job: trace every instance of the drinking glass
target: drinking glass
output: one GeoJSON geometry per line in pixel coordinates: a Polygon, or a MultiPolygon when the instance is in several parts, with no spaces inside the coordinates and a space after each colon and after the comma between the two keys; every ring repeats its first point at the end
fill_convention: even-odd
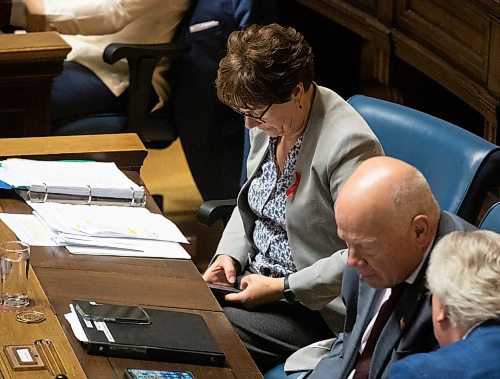
{"type": "Polygon", "coordinates": [[[23,307],[29,305],[28,288],[28,276],[29,268],[30,248],[28,244],[20,241],[3,242],[0,246],[0,267],[1,289],[1,304],[5,307],[23,307]]]}

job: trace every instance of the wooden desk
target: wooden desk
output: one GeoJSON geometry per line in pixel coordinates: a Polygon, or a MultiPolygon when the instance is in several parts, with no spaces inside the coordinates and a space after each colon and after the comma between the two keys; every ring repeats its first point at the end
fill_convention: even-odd
{"type": "Polygon", "coordinates": [[[71,47],[55,32],[42,32],[17,35],[10,34],[0,35],[0,137],[44,136],[51,134],[51,113],[50,94],[53,78],[60,74],[63,68],[63,62],[71,47]]]}
{"type": "Polygon", "coordinates": [[[30,283],[28,290],[30,297],[30,306],[25,310],[31,310],[42,312],[47,320],[40,323],[30,324],[20,324],[16,319],[16,313],[26,309],[12,310],[7,311],[5,310],[0,310],[0,330],[2,330],[2,338],[0,358],[0,369],[4,379],[53,379],[57,374],[66,373],[68,377],[77,379],[86,377],[84,372],[78,361],[76,356],[61,327],[60,323],[37,279],[31,270],[29,275],[30,277],[30,283]],[[4,346],[15,345],[33,345],[35,341],[49,339],[52,343],[61,363],[58,367],[62,367],[62,370],[48,371],[49,369],[33,371],[11,372],[6,353],[3,349],[4,346]]]}
{"type": "MultiPolygon", "coordinates": [[[[71,255],[64,247],[33,247],[30,263],[71,346],[88,378],[123,378],[123,370],[128,367],[190,370],[197,379],[210,378],[262,378],[260,372],[224,314],[218,303],[204,282],[192,261],[188,260],[157,259],[99,256],[71,255]],[[215,338],[226,355],[226,367],[216,367],[102,357],[88,355],[83,346],[74,336],[63,314],[69,311],[68,304],[75,298],[87,298],[99,301],[141,305],[145,307],[173,309],[202,315],[215,338]]],[[[11,194],[0,199],[0,212],[30,213],[30,206],[11,194]]],[[[4,234],[6,226],[0,222],[0,239],[4,234]]]]}
{"type": "MultiPolygon", "coordinates": [[[[239,338],[221,310],[217,302],[208,289],[191,261],[181,261],[165,260],[165,265],[158,265],[159,262],[152,259],[115,258],[115,263],[107,257],[107,263],[100,262],[99,256],[89,262],[79,260],[75,268],[71,269],[40,267],[35,267],[36,274],[57,314],[60,321],[77,356],[89,378],[121,378],[125,367],[177,369],[186,369],[192,372],[196,378],[257,378],[262,377],[239,338]],[[105,302],[113,302],[125,304],[138,304],[145,307],[175,309],[181,311],[197,313],[203,316],[215,338],[225,353],[228,367],[214,367],[189,365],[161,362],[149,362],[115,358],[96,357],[88,355],[81,344],[73,337],[68,325],[63,318],[63,314],[68,312],[68,303],[75,298],[89,298],[105,302]],[[164,271],[161,266],[167,266],[164,271]]],[[[34,255],[42,251],[35,249],[34,255]]],[[[72,260],[68,253],[67,259],[72,260]]]]}
{"type": "MultiPolygon", "coordinates": [[[[86,377],[61,327],[60,323],[52,309],[31,267],[30,269],[28,291],[30,298],[30,305],[25,309],[42,312],[47,320],[40,323],[27,324],[16,322],[16,314],[20,310],[6,310],[0,309],[0,328],[2,337],[1,342],[0,363],[1,377],[7,379],[53,379],[57,374],[64,373],[70,378],[78,379],[86,377]],[[48,350],[58,357],[58,363],[49,365],[44,370],[28,371],[17,371],[13,373],[10,369],[10,364],[3,346],[16,345],[34,345],[35,341],[45,340],[50,338],[52,350],[48,350]]],[[[1,222],[0,229],[0,241],[15,240],[15,235],[1,222]]],[[[39,346],[47,346],[45,343],[39,346]]]]}
{"type": "MultiPolygon", "coordinates": [[[[260,372],[204,282],[192,261],[179,260],[130,258],[124,257],[73,256],[63,248],[49,248],[33,247],[31,263],[53,309],[74,351],[88,378],[122,378],[125,367],[154,368],[189,370],[198,378],[261,378],[260,372]],[[172,309],[199,314],[203,316],[215,338],[226,355],[227,367],[216,367],[101,357],[88,355],[81,343],[77,341],[63,315],[69,311],[68,304],[75,298],[90,298],[98,301],[128,304],[136,304],[147,307],[172,309]]],[[[14,201],[10,200],[7,208],[12,209],[14,201]]],[[[4,200],[0,200],[0,206],[3,210],[4,200]]],[[[19,201],[21,210],[26,205],[19,201]]]]}

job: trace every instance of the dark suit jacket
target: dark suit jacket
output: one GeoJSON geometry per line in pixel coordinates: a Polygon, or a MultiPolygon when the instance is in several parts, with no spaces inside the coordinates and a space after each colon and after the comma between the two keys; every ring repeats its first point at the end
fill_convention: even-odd
{"type": "Polygon", "coordinates": [[[413,355],[395,363],[390,373],[390,379],[417,379],[421,378],[432,379],[451,379],[458,378],[462,379],[483,378],[500,378],[500,320],[490,320],[477,327],[464,339],[430,353],[413,355]]]}
{"type": "MultiPolygon", "coordinates": [[[[422,266],[414,283],[406,288],[393,314],[382,331],[374,351],[370,369],[370,379],[379,378],[386,378],[392,363],[408,355],[423,352],[428,352],[437,348],[438,344],[434,337],[432,325],[430,298],[425,282],[426,261],[422,266]]],[[[355,367],[357,355],[363,334],[371,318],[371,310],[380,291],[369,286],[361,280],[356,270],[347,266],[344,272],[342,287],[342,298],[346,305],[346,318],[344,330],[334,344],[329,354],[321,360],[308,378],[347,378],[355,367]]],[[[434,243],[446,234],[456,230],[472,230],[477,229],[457,216],[442,211],[437,233],[434,243]]]]}
{"type": "Polygon", "coordinates": [[[185,41],[191,48],[189,52],[175,62],[168,74],[168,79],[172,89],[172,96],[171,100],[175,123],[193,177],[204,200],[235,198],[239,191],[242,168],[244,131],[244,118],[218,100],[214,83],[220,59],[225,55],[227,38],[231,32],[243,29],[253,23],[266,24],[274,19],[274,0],[195,0],[186,18],[186,22],[180,27],[176,40],[185,41]],[[189,28],[211,22],[212,26],[204,28],[189,28]]]}

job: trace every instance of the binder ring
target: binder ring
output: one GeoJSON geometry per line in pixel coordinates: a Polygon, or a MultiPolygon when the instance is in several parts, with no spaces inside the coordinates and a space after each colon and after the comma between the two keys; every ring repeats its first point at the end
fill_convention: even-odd
{"type": "Polygon", "coordinates": [[[133,187],[130,187],[132,193],[131,196],[130,206],[144,206],[146,202],[145,200],[145,196],[139,199],[136,198],[136,192],[133,187]]]}
{"type": "Polygon", "coordinates": [[[88,197],[86,201],[85,200],[85,204],[87,204],[87,205],[91,203],[92,199],[92,190],[90,186],[88,185],[87,185],[89,193],[88,192],[88,197]]]}
{"type": "Polygon", "coordinates": [[[130,205],[133,206],[135,205],[135,191],[133,187],[130,187],[132,193],[131,194],[131,200],[130,205]]]}
{"type": "Polygon", "coordinates": [[[43,184],[45,188],[43,194],[43,199],[32,197],[31,190],[28,190],[28,197],[30,201],[35,202],[46,202],[46,201],[48,197],[48,187],[46,183],[43,183],[43,184]]]}

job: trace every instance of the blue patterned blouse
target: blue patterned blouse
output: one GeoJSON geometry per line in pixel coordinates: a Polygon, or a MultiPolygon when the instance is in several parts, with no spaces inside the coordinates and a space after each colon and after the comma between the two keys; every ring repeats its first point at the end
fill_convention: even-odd
{"type": "Polygon", "coordinates": [[[291,255],[286,228],[285,212],[286,202],[286,191],[293,184],[296,161],[302,144],[303,134],[289,152],[286,159],[283,172],[280,177],[276,157],[277,137],[270,137],[268,152],[263,164],[249,185],[248,199],[250,207],[257,217],[253,234],[253,239],[258,251],[254,258],[250,263],[250,271],[273,277],[281,277],[297,271],[291,255]]]}

